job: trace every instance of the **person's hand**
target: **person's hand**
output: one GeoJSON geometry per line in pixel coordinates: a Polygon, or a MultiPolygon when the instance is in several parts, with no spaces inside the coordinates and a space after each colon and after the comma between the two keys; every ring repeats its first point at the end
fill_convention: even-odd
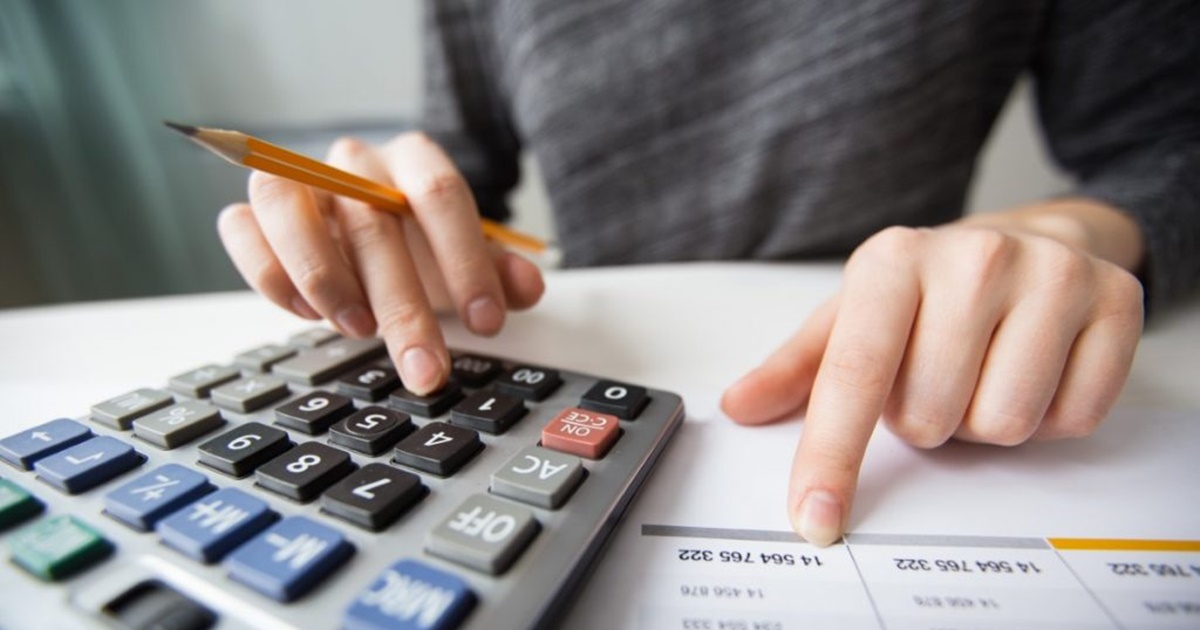
{"type": "Polygon", "coordinates": [[[401,190],[407,197],[413,213],[403,216],[376,210],[358,201],[325,193],[277,176],[255,172],[249,180],[249,203],[232,204],[221,212],[217,226],[226,249],[245,282],[278,305],[306,319],[326,319],[342,333],[353,337],[382,336],[407,388],[422,395],[443,386],[451,365],[435,312],[453,309],[473,333],[492,336],[502,328],[507,310],[528,308],[540,299],[544,287],[539,269],[530,262],[484,239],[471,190],[448,156],[424,134],[402,134],[378,149],[352,139],[338,140],[329,151],[329,164],[401,190]]]}
{"type": "Polygon", "coordinates": [[[807,403],[804,431],[793,462],[787,506],[794,529],[808,541],[824,546],[838,540],[846,525],[864,453],[878,417],[903,440],[921,448],[932,448],[952,439],[1012,446],[1029,440],[1085,436],[1094,430],[1114,402],[1126,379],[1143,322],[1142,286],[1128,270],[1139,265],[1143,248],[1140,230],[1123,213],[1097,203],[1079,199],[977,218],[932,229],[888,228],[863,243],[846,262],[841,292],[813,313],[801,330],[758,367],[727,390],[721,404],[727,414],[741,424],[760,424],[799,414],[807,403]]]}

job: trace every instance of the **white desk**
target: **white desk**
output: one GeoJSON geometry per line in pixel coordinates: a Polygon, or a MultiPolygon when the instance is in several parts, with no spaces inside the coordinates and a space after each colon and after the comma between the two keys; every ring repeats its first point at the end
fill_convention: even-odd
{"type": "MultiPolygon", "coordinates": [[[[645,547],[641,525],[701,526],[737,530],[787,530],[783,512],[786,475],[799,423],[748,430],[730,426],[714,412],[721,392],[795,330],[811,310],[838,288],[838,265],[691,264],[550,273],[546,298],[534,311],[511,316],[506,332],[494,339],[474,339],[455,322],[446,322],[447,340],[454,346],[673,390],[685,396],[691,416],[634,509],[570,623],[598,627],[640,624],[649,627],[677,613],[655,609],[648,590],[639,591],[637,579],[675,570],[637,556],[645,547]],[[624,617],[611,612],[615,597],[628,609],[624,617]]],[[[854,532],[918,535],[1049,536],[1200,540],[1200,487],[1195,483],[1200,444],[1200,301],[1157,320],[1145,335],[1117,414],[1090,439],[1006,449],[957,444],[930,453],[905,447],[884,431],[877,432],[870,448],[851,525],[854,532]]],[[[5,400],[0,436],[54,417],[81,415],[93,403],[136,387],[161,385],[167,377],[311,326],[283,313],[248,292],[91,304],[0,312],[0,400],[5,400]]],[[[1162,613],[1157,619],[1200,625],[1200,617],[1162,613]]],[[[1182,592],[1199,607],[1200,574],[1182,592]]],[[[909,621],[892,623],[877,610],[878,625],[906,628],[909,621]]],[[[704,600],[694,610],[718,610],[723,604],[704,600]]],[[[1136,626],[1110,610],[1112,625],[1136,626]]]]}

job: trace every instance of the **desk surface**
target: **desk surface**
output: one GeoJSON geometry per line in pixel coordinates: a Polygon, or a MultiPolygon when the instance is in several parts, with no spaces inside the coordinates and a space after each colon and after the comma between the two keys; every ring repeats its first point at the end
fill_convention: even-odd
{"type": "MultiPolygon", "coordinates": [[[[811,310],[836,291],[841,274],[837,265],[687,264],[549,273],[545,300],[531,312],[512,315],[505,332],[493,339],[474,338],[455,322],[445,322],[447,341],[457,347],[649,385],[682,393],[689,408],[689,420],[630,517],[578,610],[576,621],[583,624],[614,597],[629,597],[629,584],[615,590],[608,582],[627,579],[628,569],[644,525],[705,526],[761,531],[786,530],[783,508],[786,474],[799,423],[753,430],[731,426],[715,409],[721,392],[795,330],[811,310]],[[687,496],[689,487],[715,490],[702,500],[687,496]]],[[[1074,536],[1200,539],[1200,492],[1194,482],[1196,455],[1200,454],[1200,363],[1200,301],[1155,320],[1145,335],[1114,419],[1086,441],[1005,449],[957,444],[932,452],[908,449],[882,430],[872,439],[851,531],[902,534],[974,534],[992,536],[1074,536]],[[990,488],[968,506],[972,478],[990,488]],[[1103,509],[1114,500],[1122,509],[1103,509]]],[[[101,303],[0,312],[0,340],[5,350],[0,366],[0,399],[5,400],[0,436],[53,417],[81,415],[91,404],[136,387],[161,385],[166,377],[312,326],[279,311],[250,292],[101,303]]],[[[642,608],[623,621],[650,627],[658,612],[642,608]]]]}

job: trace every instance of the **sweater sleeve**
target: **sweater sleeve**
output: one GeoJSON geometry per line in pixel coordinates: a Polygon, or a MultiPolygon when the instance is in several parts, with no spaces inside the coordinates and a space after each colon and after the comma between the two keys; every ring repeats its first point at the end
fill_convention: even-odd
{"type": "Polygon", "coordinates": [[[510,216],[506,198],[518,182],[520,142],[514,130],[506,103],[502,96],[494,49],[488,36],[489,3],[469,0],[426,0],[424,8],[424,100],[420,127],[443,147],[454,161],[470,185],[482,216],[503,222],[510,216]]]}
{"type": "Polygon", "coordinates": [[[1050,149],[1056,159],[1079,179],[1075,194],[1103,201],[1126,212],[1138,223],[1146,240],[1146,257],[1139,275],[1145,288],[1147,309],[1151,312],[1200,288],[1200,4],[1189,0],[1098,1],[1060,0],[1052,4],[1033,66],[1040,113],[1050,149]]]}

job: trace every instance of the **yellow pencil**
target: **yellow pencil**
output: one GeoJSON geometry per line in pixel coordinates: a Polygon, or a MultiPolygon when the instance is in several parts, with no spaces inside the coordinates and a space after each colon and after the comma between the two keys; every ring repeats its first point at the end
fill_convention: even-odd
{"type": "MultiPolygon", "coordinates": [[[[411,209],[404,194],[397,190],[333,167],[316,160],[240,132],[191,126],[164,121],[166,125],[186,135],[192,140],[233,164],[274,174],[336,194],[362,201],[380,210],[398,213],[410,213],[411,209]]],[[[485,218],[481,218],[481,226],[485,236],[505,245],[540,254],[546,250],[546,244],[535,237],[518,232],[485,218]]]]}

